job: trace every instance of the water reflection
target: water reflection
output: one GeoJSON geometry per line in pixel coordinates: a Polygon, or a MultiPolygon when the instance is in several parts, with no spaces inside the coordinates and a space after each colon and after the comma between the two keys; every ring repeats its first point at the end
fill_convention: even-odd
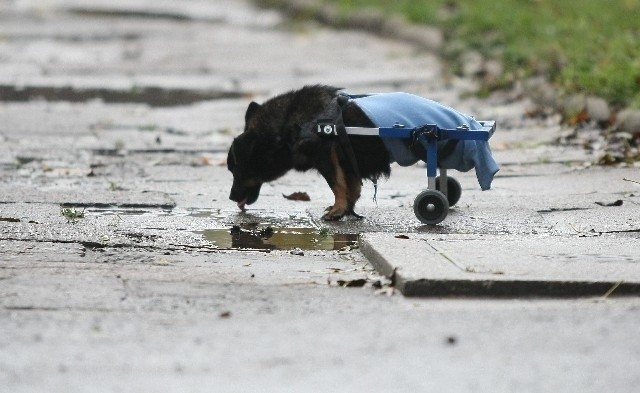
{"type": "Polygon", "coordinates": [[[268,250],[291,250],[295,249],[308,250],[339,250],[345,247],[354,245],[358,240],[358,234],[336,234],[326,233],[316,228],[301,228],[279,227],[257,224],[248,224],[241,227],[235,226],[229,229],[209,229],[197,232],[202,234],[204,238],[221,248],[268,250]]]}

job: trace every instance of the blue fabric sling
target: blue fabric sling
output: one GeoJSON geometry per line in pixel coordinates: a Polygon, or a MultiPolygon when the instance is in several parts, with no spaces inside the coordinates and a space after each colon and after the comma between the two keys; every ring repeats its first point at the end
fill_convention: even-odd
{"type": "MultiPolygon", "coordinates": [[[[385,93],[362,96],[356,95],[350,95],[351,102],[355,103],[367,116],[376,127],[392,127],[396,124],[401,124],[408,128],[414,128],[429,124],[435,124],[442,129],[454,129],[465,124],[469,127],[469,132],[482,129],[482,125],[472,117],[461,113],[451,108],[434,101],[407,93],[398,92],[396,93],[385,93]]],[[[495,174],[500,168],[493,158],[487,141],[471,140],[459,140],[450,154],[439,160],[439,167],[447,169],[453,169],[463,172],[475,168],[476,176],[480,186],[484,190],[489,189],[495,174]]],[[[393,160],[403,167],[415,164],[420,158],[409,148],[410,140],[399,138],[390,138],[384,137],[383,141],[393,160]]],[[[439,149],[448,142],[442,140],[439,144],[439,149]]]]}

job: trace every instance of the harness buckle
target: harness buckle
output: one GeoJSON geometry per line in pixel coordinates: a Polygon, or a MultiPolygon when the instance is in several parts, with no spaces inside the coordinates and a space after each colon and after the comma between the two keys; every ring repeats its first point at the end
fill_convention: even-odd
{"type": "Polygon", "coordinates": [[[328,121],[324,120],[320,120],[317,122],[316,133],[322,136],[328,137],[331,136],[337,136],[338,134],[337,130],[337,126],[335,123],[328,121]]]}

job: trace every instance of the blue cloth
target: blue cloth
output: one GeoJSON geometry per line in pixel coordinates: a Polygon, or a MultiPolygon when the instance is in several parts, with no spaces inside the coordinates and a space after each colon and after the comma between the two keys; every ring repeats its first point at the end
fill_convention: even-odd
{"type": "MultiPolygon", "coordinates": [[[[398,92],[377,94],[365,96],[352,96],[352,101],[363,111],[376,127],[393,127],[396,122],[410,128],[419,127],[428,124],[434,124],[443,129],[452,129],[465,124],[469,126],[470,132],[482,129],[482,125],[472,117],[461,113],[451,108],[434,101],[407,93],[398,92]]],[[[439,160],[439,167],[447,169],[453,169],[463,172],[475,168],[477,178],[482,190],[490,189],[493,178],[499,167],[493,158],[487,141],[465,140],[460,140],[451,154],[443,160],[439,160]]],[[[401,138],[386,138],[382,139],[393,160],[402,166],[414,165],[419,159],[408,146],[409,140],[401,138]]],[[[438,143],[445,144],[446,140],[438,143]]]]}

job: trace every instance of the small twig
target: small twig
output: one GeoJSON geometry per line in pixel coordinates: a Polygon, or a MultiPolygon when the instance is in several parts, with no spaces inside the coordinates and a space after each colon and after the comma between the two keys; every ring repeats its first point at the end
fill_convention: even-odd
{"type": "Polygon", "coordinates": [[[616,283],[606,292],[606,293],[602,295],[602,299],[605,299],[615,291],[623,282],[624,281],[620,281],[616,283]]]}
{"type": "Polygon", "coordinates": [[[638,184],[640,184],[640,182],[639,181],[631,180],[633,179],[623,178],[623,181],[626,181],[638,184]]]}

